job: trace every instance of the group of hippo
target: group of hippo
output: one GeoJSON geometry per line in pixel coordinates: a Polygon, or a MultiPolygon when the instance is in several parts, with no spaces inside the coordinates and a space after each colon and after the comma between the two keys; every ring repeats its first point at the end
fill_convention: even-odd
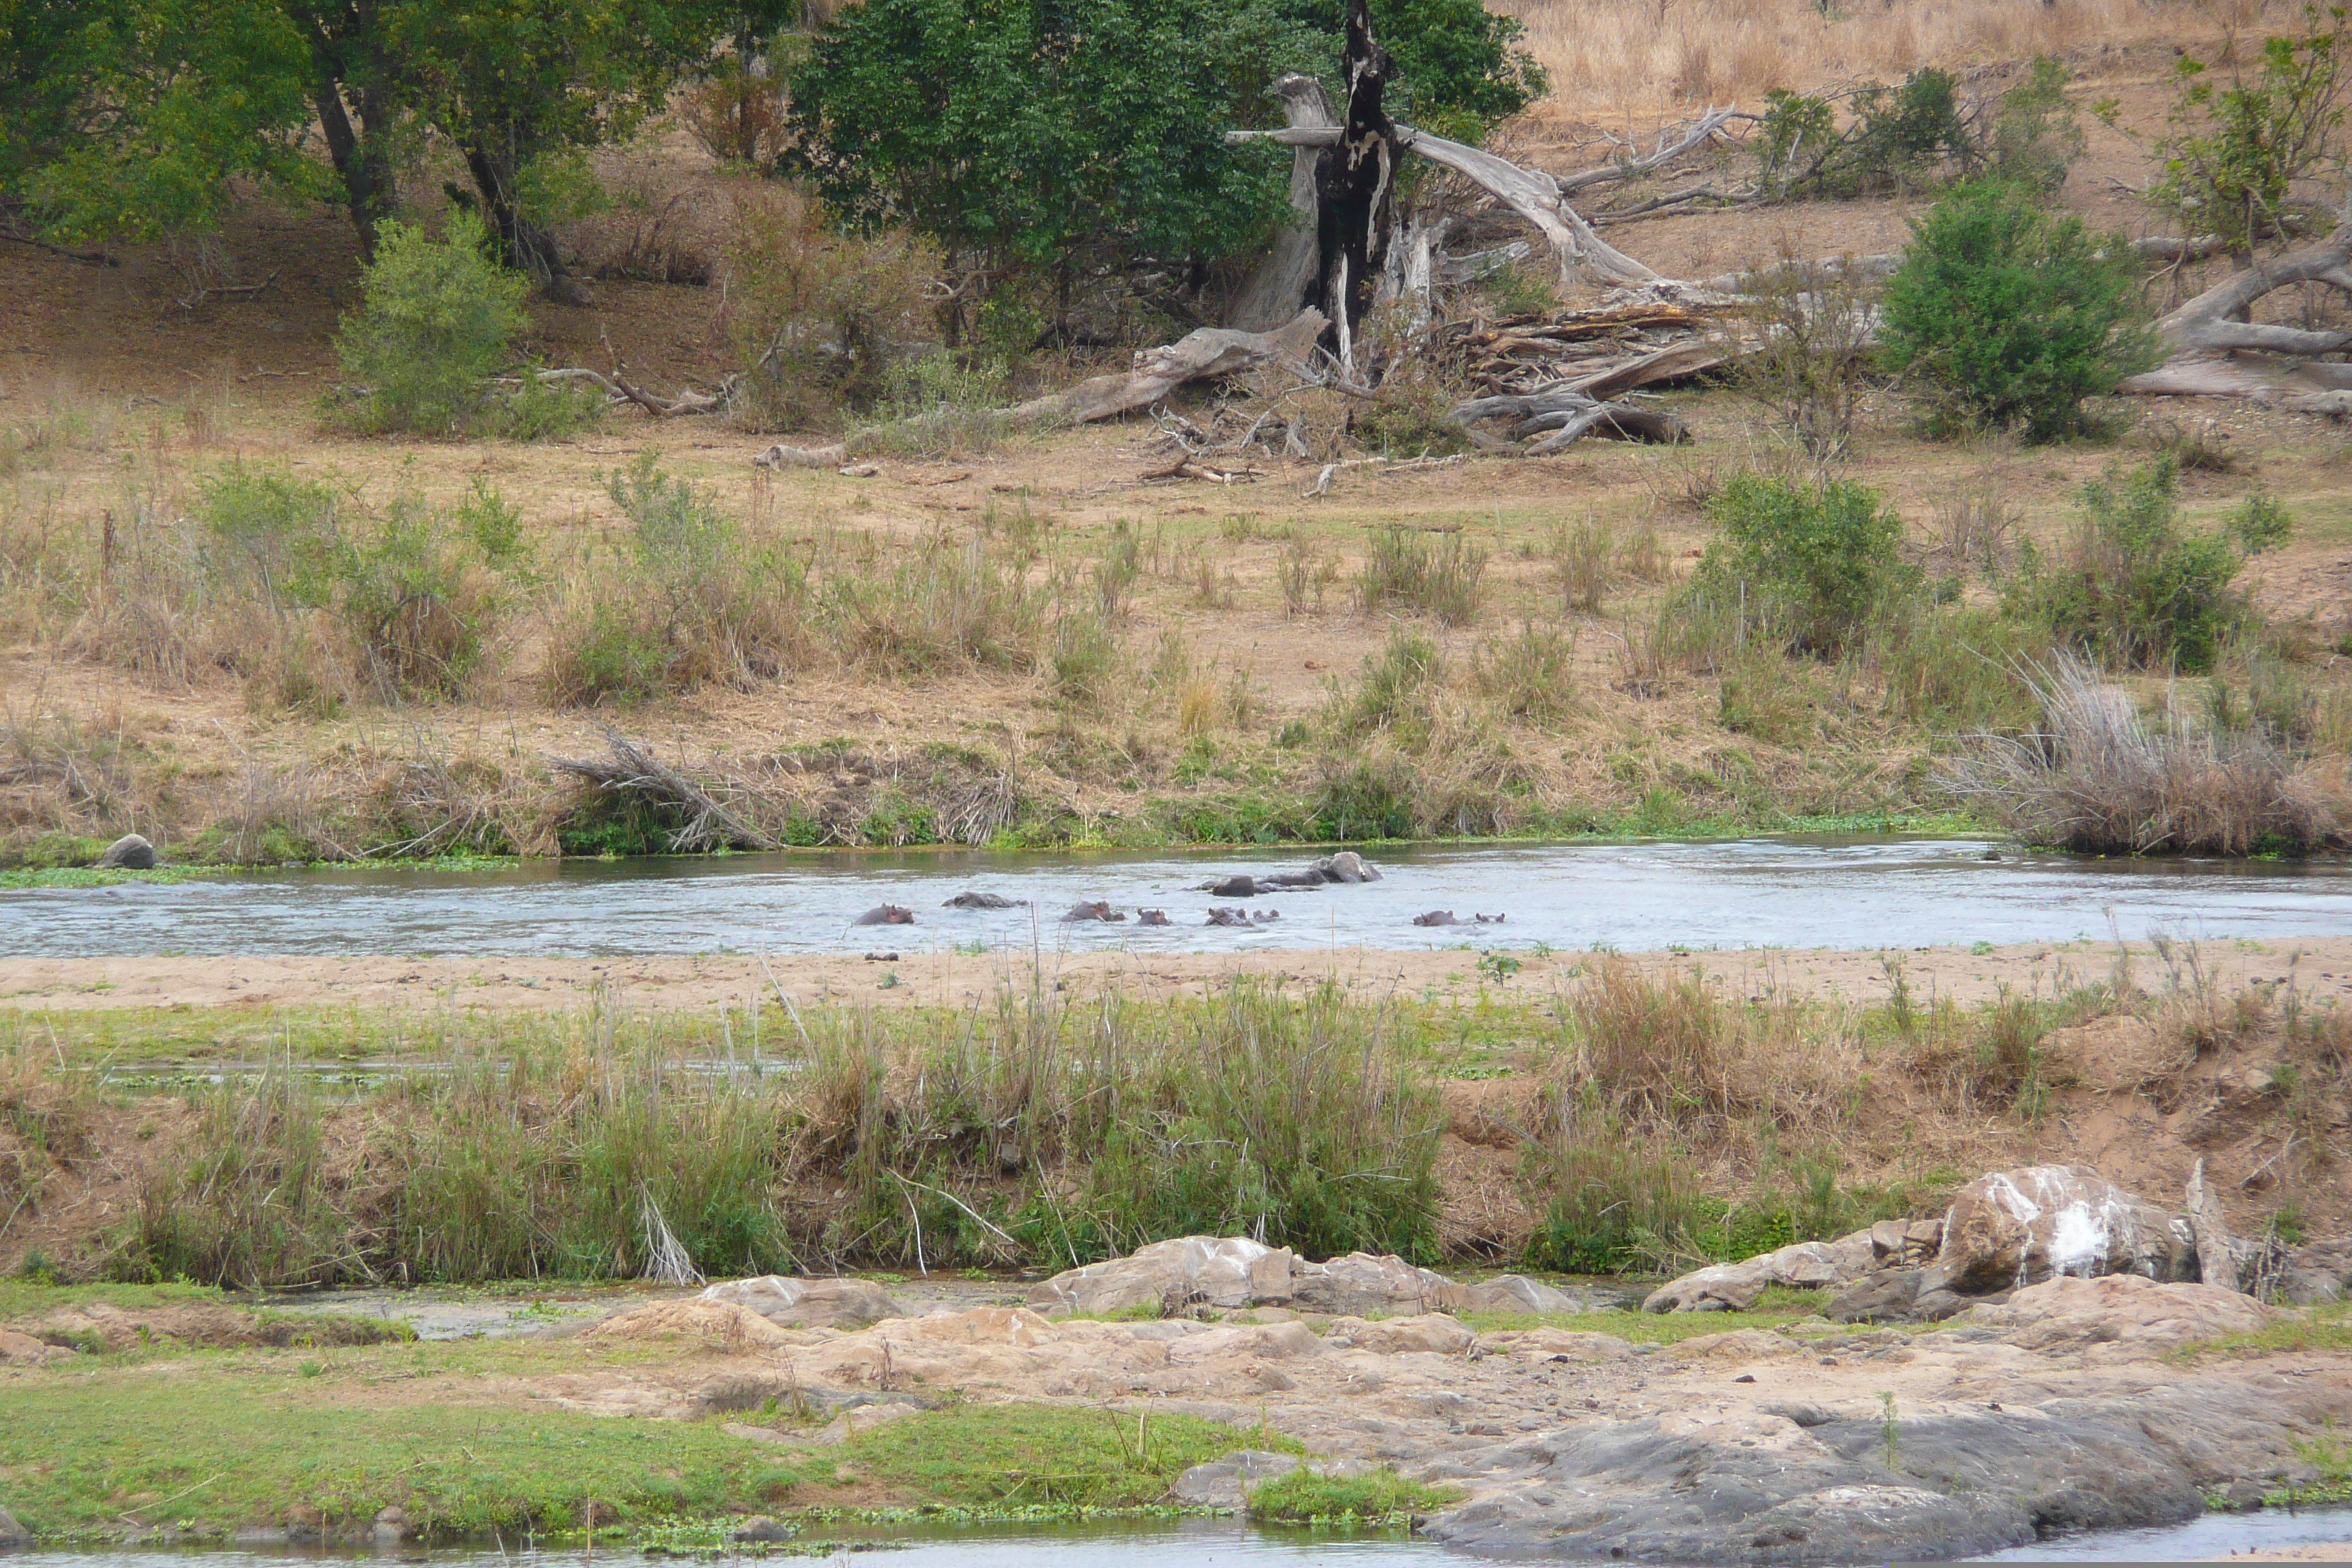
{"type": "MultiPolygon", "coordinates": [[[[1263,876],[1234,874],[1198,885],[1212,897],[1244,900],[1274,892],[1314,889],[1331,884],[1354,884],[1381,880],[1381,872],[1353,851],[1342,851],[1315,860],[1302,869],[1263,876]]],[[[1278,910],[1213,907],[1206,912],[1207,926],[1244,928],[1275,922],[1281,918],[1278,910]]],[[[987,892],[964,891],[946,900],[943,907],[961,910],[998,910],[1024,906],[1026,902],[987,892]]],[[[1060,919],[1063,923],[1123,921],[1130,918],[1104,900],[1076,902],[1060,919]]],[[[916,923],[915,912],[904,906],[884,903],[856,918],[856,926],[908,925],[916,923]]],[[[1440,926],[1474,923],[1457,919],[1451,910],[1434,910],[1413,919],[1416,926],[1440,926]]],[[[1173,924],[1165,910],[1139,909],[1133,917],[1140,926],[1167,926],[1173,924]]],[[[1475,915],[1475,923],[1497,923],[1504,916],[1475,915]]]]}

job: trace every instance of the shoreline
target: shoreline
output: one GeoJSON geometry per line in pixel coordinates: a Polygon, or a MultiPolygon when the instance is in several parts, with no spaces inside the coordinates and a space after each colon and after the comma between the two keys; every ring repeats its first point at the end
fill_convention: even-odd
{"type": "MultiPolygon", "coordinates": [[[[1361,1001],[1391,995],[1536,997],[1566,984],[1589,966],[1594,953],[1507,952],[1517,967],[1502,971],[1469,947],[1407,951],[1355,947],[1259,950],[1252,952],[899,952],[879,961],[856,955],[664,955],[589,958],[267,955],[0,958],[0,1009],[81,1014],[140,1009],[451,1007],[468,1011],[553,1010],[610,1003],[646,1012],[774,1005],[778,984],[797,1003],[963,1008],[1039,985],[1152,1000],[1202,993],[1249,977],[1294,984],[1337,984],[1361,1001]]],[[[2085,941],[1975,948],[1666,950],[1620,954],[1651,973],[1699,972],[1738,996],[1885,1003],[1900,977],[1921,1006],[1946,996],[1964,1007],[1997,1003],[2004,992],[2047,998],[2109,977],[2126,956],[2140,986],[2155,990],[2174,978],[2151,943],[2085,941]]],[[[2193,952],[2207,982],[2225,989],[2288,983],[2309,1002],[2352,999],[2352,934],[2174,944],[2176,956],[2193,952]]],[[[875,952],[893,952],[878,927],[875,952]]]]}

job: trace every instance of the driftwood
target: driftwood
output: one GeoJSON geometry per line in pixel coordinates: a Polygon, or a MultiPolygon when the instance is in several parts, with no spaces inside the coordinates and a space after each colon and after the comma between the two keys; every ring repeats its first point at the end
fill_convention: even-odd
{"type": "Polygon", "coordinates": [[[1650,442],[1678,443],[1688,438],[1682,423],[1670,414],[1597,398],[1572,389],[1561,388],[1538,394],[1502,395],[1471,400],[1454,408],[1450,417],[1466,426],[1487,419],[1508,418],[1516,421],[1510,433],[1515,441],[1542,435],[1546,437],[1525,449],[1529,456],[1556,453],[1589,434],[1650,442]]]}
{"type": "Polygon", "coordinates": [[[1327,323],[1321,311],[1304,310],[1277,331],[1250,332],[1226,328],[1201,328],[1175,342],[1138,353],[1129,372],[1094,377],[1063,392],[1046,395],[1018,405],[1013,412],[1024,418],[1089,423],[1152,405],[1186,382],[1244,372],[1268,365],[1305,366],[1327,323]]]}
{"type": "Polygon", "coordinates": [[[845,447],[842,443],[832,443],[812,447],[804,447],[778,443],[753,458],[755,467],[767,468],[785,467],[837,468],[847,461],[845,447]]]}
{"type": "Polygon", "coordinates": [[[616,374],[609,375],[587,367],[567,367],[537,372],[538,379],[543,383],[581,380],[589,381],[604,388],[613,397],[634,403],[660,418],[712,413],[723,405],[720,397],[688,390],[671,399],[660,399],[616,374]]]}
{"type": "Polygon", "coordinates": [[[777,849],[783,847],[780,841],[751,823],[688,776],[659,762],[648,748],[600,723],[611,753],[609,757],[584,759],[550,758],[551,765],[601,790],[633,796],[680,811],[686,821],[670,834],[670,848],[677,853],[691,853],[720,848],[777,849]]]}
{"type": "Polygon", "coordinates": [[[2316,281],[2352,294],[2352,192],[2348,192],[2336,230],[2324,239],[2242,269],[2189,300],[2158,321],[2156,329],[2169,355],[2157,370],[2124,381],[2122,390],[2138,395],[2231,396],[2280,403],[2291,409],[2327,413],[2352,412],[2352,365],[2315,363],[2319,357],[2352,349],[2352,332],[2301,328],[2251,321],[2253,305],[2277,289],[2316,281]]]}
{"type": "Polygon", "coordinates": [[[1727,139],[1726,126],[1734,120],[1752,121],[1756,118],[1729,107],[1718,109],[1710,106],[1696,120],[1682,127],[1661,129],[1657,147],[1648,155],[1627,159],[1556,179],[1560,195],[1565,195],[1593,185],[1626,179],[1668,166],[1680,158],[1713,142],[1727,139]]]}

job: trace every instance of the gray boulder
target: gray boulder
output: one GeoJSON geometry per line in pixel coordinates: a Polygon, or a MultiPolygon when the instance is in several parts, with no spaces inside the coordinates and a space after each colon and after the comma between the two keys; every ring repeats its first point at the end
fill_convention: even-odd
{"type": "Polygon", "coordinates": [[[1686,1274],[1654,1290],[1643,1302],[1643,1310],[1658,1313],[1719,1310],[1745,1310],[1753,1306],[1768,1285],[1801,1289],[1840,1288],[1853,1283],[1870,1270],[1874,1257],[1871,1230],[1854,1232],[1833,1242],[1801,1243],[1734,1264],[1712,1266],[1686,1274]]]}
{"type": "Polygon", "coordinates": [[[0,1509],[0,1550],[30,1548],[36,1543],[33,1534],[5,1509],[0,1509]]]}
{"type": "Polygon", "coordinates": [[[100,868],[142,870],[153,868],[157,863],[157,852],[149,839],[133,832],[117,839],[102,854],[96,864],[100,868]]]}
{"type": "Polygon", "coordinates": [[[1445,1277],[1411,1264],[1393,1255],[1372,1255],[1357,1252],[1319,1264],[1303,1263],[1293,1268],[1292,1300],[1283,1303],[1304,1310],[1357,1317],[1461,1310],[1470,1306],[1471,1291],[1445,1277]]]}
{"type": "Polygon", "coordinates": [[[1566,1290],[1518,1275],[1507,1275],[1463,1288],[1469,1298],[1465,1310],[1490,1312],[1517,1312],[1552,1314],[1570,1314],[1613,1309],[1622,1304],[1621,1299],[1604,1294],[1566,1290]]]}
{"type": "Polygon", "coordinates": [[[1170,1491],[1174,1500],[1186,1506],[1238,1510],[1245,1505],[1249,1490],[1263,1482],[1298,1469],[1302,1462],[1297,1455],[1244,1448],[1228,1453],[1217,1459],[1190,1468],[1177,1478],[1170,1491]]]}
{"type": "Polygon", "coordinates": [[[880,1286],[856,1279],[799,1279],[772,1275],[712,1284],[702,1292],[702,1300],[736,1303],[782,1327],[857,1329],[885,1319],[908,1315],[880,1286]]]}
{"type": "Polygon", "coordinates": [[[1311,861],[1309,868],[1326,882],[1349,884],[1364,883],[1383,879],[1381,871],[1354,851],[1343,851],[1311,861]]]}

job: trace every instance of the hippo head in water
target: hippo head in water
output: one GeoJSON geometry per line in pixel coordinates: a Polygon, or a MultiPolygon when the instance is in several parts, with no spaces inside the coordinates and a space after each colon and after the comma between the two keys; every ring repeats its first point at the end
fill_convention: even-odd
{"type": "Polygon", "coordinates": [[[1171,923],[1165,910],[1155,909],[1144,909],[1138,911],[1137,920],[1139,924],[1144,926],[1168,926],[1171,923]]]}
{"type": "Polygon", "coordinates": [[[1129,917],[1114,910],[1107,901],[1094,900],[1076,903],[1062,919],[1065,923],[1085,921],[1122,921],[1129,917]]]}
{"type": "Polygon", "coordinates": [[[916,919],[908,908],[885,903],[857,917],[854,923],[858,926],[896,925],[912,925],[916,919]]]}

